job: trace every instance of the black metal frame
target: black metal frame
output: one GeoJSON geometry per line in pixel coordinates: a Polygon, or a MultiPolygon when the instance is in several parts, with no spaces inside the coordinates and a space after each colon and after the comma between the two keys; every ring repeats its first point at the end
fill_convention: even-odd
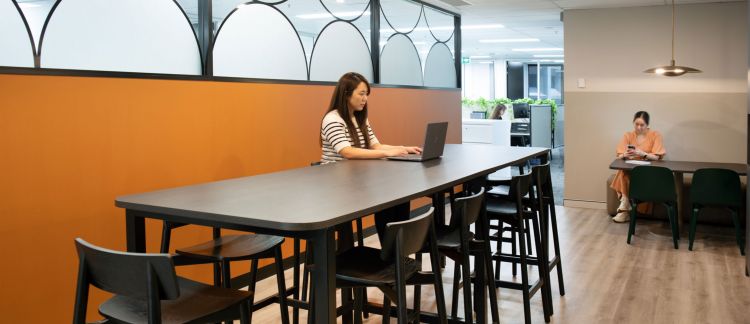
{"type": "MultiPolygon", "coordinates": [[[[290,84],[331,85],[336,82],[314,81],[309,80],[312,55],[309,63],[305,55],[308,80],[269,79],[213,76],[213,60],[212,55],[213,45],[218,34],[213,34],[212,17],[212,0],[198,0],[198,31],[193,28],[192,24],[179,3],[175,0],[172,1],[182,12],[194,35],[200,52],[202,71],[202,75],[190,75],[92,70],[53,69],[41,67],[41,53],[45,33],[51,18],[62,0],[55,1],[46,18],[40,34],[40,38],[37,46],[26,19],[16,0],[12,0],[25,25],[32,48],[32,53],[34,57],[34,68],[0,66],[0,74],[45,75],[64,76],[101,77],[155,79],[207,81],[290,84]]],[[[358,17],[351,19],[342,19],[335,16],[321,1],[322,7],[335,18],[332,22],[342,21],[350,23],[362,17],[369,8],[371,14],[370,21],[371,30],[370,41],[370,49],[373,72],[373,87],[395,88],[432,89],[444,90],[461,88],[461,58],[460,54],[461,46],[460,14],[439,7],[419,0],[408,0],[421,5],[420,17],[425,14],[425,7],[454,16],[454,34],[445,41],[441,41],[434,36],[436,42],[445,43],[453,39],[454,43],[454,58],[457,76],[456,81],[456,87],[434,87],[418,86],[380,85],[380,61],[379,52],[381,7],[380,0],[370,0],[369,4],[358,17]]],[[[261,3],[270,6],[286,2],[286,0],[272,3],[261,3]]],[[[249,3],[258,3],[253,0],[249,3]]]]}

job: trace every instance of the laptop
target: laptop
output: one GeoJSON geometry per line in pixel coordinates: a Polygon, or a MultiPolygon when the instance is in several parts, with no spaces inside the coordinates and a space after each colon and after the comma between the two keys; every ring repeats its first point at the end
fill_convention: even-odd
{"type": "Polygon", "coordinates": [[[448,122],[441,122],[439,123],[432,123],[428,124],[425,136],[425,140],[422,154],[411,154],[404,156],[388,157],[386,159],[404,161],[415,161],[420,162],[439,158],[443,153],[447,131],[448,122]]]}

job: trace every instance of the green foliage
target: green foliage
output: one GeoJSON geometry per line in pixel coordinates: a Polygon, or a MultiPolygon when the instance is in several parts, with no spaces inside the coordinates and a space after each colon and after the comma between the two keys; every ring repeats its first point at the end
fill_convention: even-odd
{"type": "MultiPolygon", "coordinates": [[[[548,105],[551,107],[552,121],[552,128],[554,131],[557,109],[557,105],[555,101],[551,99],[543,99],[537,100],[529,98],[522,98],[514,100],[507,98],[488,99],[481,97],[477,99],[472,99],[464,97],[461,101],[463,107],[471,108],[474,111],[480,111],[485,112],[487,117],[491,116],[494,109],[498,104],[504,104],[508,105],[514,103],[523,103],[541,105],[548,105]]],[[[513,107],[508,107],[511,112],[513,107]]]]}

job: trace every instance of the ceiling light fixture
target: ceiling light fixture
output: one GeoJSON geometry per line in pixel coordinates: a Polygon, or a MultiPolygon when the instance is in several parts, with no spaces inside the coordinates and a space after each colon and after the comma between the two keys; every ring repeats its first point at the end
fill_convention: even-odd
{"type": "MultiPolygon", "coordinates": [[[[363,16],[369,16],[371,12],[367,11],[366,12],[358,11],[350,11],[348,12],[333,12],[334,16],[340,18],[352,18],[360,16],[360,14],[363,16]]],[[[328,19],[333,18],[330,13],[326,12],[324,13],[306,14],[296,15],[297,18],[304,19],[328,19]]]]}
{"type": "Polygon", "coordinates": [[[477,55],[475,56],[470,56],[471,59],[487,59],[491,58],[491,56],[481,55],[477,55]]]}
{"type": "Polygon", "coordinates": [[[506,43],[525,42],[539,42],[540,40],[536,38],[511,38],[509,39],[483,39],[478,41],[481,43],[506,43]]]}
{"type": "Polygon", "coordinates": [[[563,51],[563,48],[519,48],[515,49],[512,49],[512,51],[523,52],[533,52],[552,51],[563,51]]]}
{"type": "Polygon", "coordinates": [[[534,54],[533,57],[540,58],[561,58],[565,56],[562,54],[534,54]]]}
{"type": "Polygon", "coordinates": [[[669,76],[680,76],[686,73],[701,73],[702,71],[694,68],[683,66],[677,66],[675,62],[674,56],[675,40],[675,5],[674,0],[672,0],[672,41],[671,45],[672,53],[670,65],[666,66],[659,66],[643,71],[645,73],[652,73],[660,75],[669,76]]]}

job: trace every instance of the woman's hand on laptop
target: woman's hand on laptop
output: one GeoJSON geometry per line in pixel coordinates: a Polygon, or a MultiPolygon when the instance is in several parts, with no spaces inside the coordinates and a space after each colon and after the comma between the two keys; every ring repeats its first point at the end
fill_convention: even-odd
{"type": "Polygon", "coordinates": [[[405,148],[409,154],[422,154],[422,148],[413,146],[407,146],[403,148],[405,148]]]}
{"type": "Polygon", "coordinates": [[[386,157],[399,156],[404,156],[409,154],[409,151],[404,147],[394,147],[384,150],[386,157]]]}

